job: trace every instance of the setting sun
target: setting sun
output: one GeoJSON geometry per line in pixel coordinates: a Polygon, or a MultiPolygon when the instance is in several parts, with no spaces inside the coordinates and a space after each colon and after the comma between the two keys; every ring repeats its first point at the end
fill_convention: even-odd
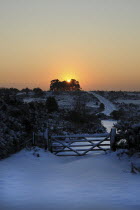
{"type": "Polygon", "coordinates": [[[71,81],[71,79],[68,79],[67,82],[70,83],[71,81]]]}

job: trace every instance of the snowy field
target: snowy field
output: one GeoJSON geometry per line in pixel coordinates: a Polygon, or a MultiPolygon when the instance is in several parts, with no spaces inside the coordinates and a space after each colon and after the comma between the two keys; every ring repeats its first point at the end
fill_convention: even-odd
{"type": "Polygon", "coordinates": [[[136,93],[132,92],[128,92],[127,95],[136,96],[140,97],[140,92],[134,92],[136,93]]]}
{"type": "Polygon", "coordinates": [[[24,103],[37,102],[45,102],[46,100],[47,99],[39,98],[27,98],[23,99],[24,103]]]}
{"type": "Polygon", "coordinates": [[[33,156],[33,151],[24,150],[0,162],[0,209],[3,210],[36,210],[43,209],[41,210],[76,209],[80,210],[93,209],[127,209],[140,209],[140,175],[135,175],[130,173],[130,163],[127,158],[119,160],[115,153],[103,154],[94,154],[81,157],[59,157],[52,155],[54,154],[47,153],[40,149],[37,153],[39,153],[40,157],[33,156]]]}
{"type": "Polygon", "coordinates": [[[97,104],[92,102],[94,101],[90,102],[88,102],[87,105],[87,107],[95,108],[99,108],[99,105],[95,105],[97,104]]]}
{"type": "Polygon", "coordinates": [[[129,99],[125,100],[117,99],[119,100],[114,101],[118,103],[132,104],[140,105],[140,100],[129,100],[131,99],[127,100],[129,99]]]}

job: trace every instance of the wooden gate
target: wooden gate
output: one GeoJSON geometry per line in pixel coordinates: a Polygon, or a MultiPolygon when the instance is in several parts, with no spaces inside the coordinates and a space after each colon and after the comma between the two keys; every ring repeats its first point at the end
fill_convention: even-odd
{"type": "Polygon", "coordinates": [[[82,135],[77,134],[73,135],[61,135],[59,136],[57,135],[47,139],[48,150],[58,156],[82,156],[93,151],[105,151],[105,152],[111,148],[114,143],[116,131],[114,127],[111,132],[112,133],[96,134],[89,134],[85,135],[81,134],[82,135]]]}

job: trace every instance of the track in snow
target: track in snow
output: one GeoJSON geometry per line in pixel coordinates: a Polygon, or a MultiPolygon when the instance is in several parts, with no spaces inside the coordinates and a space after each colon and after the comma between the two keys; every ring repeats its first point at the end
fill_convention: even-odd
{"type": "Polygon", "coordinates": [[[103,113],[108,116],[110,115],[112,111],[116,110],[116,108],[114,104],[107,99],[100,95],[94,92],[89,92],[89,93],[94,95],[95,97],[99,99],[100,102],[104,104],[105,108],[105,110],[101,113],[103,113]]]}

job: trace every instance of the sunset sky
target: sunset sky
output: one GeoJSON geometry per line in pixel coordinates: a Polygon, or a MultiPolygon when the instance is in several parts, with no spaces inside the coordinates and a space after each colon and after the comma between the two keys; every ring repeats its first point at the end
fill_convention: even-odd
{"type": "Polygon", "coordinates": [[[20,89],[26,87],[32,88],[38,86],[45,90],[49,88],[50,81],[57,78],[61,80],[74,79],[78,80],[84,90],[93,90],[98,89],[103,90],[140,90],[140,0],[0,0],[0,87],[15,87],[20,89]]]}

